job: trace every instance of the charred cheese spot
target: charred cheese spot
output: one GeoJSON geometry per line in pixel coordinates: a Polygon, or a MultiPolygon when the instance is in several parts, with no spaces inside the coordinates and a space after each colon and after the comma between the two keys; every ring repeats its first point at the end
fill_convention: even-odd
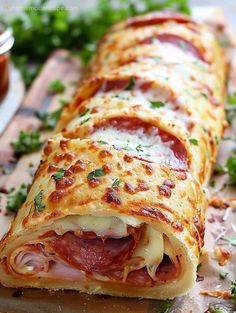
{"type": "Polygon", "coordinates": [[[94,179],[90,179],[88,182],[88,185],[93,188],[95,188],[101,184],[101,180],[98,178],[92,178],[94,179]]]}
{"type": "Polygon", "coordinates": [[[125,154],[123,158],[125,162],[130,163],[133,161],[133,157],[129,155],[125,154]]]}
{"type": "Polygon", "coordinates": [[[112,152],[111,152],[108,150],[103,150],[99,152],[99,157],[102,158],[111,157],[113,155],[112,152]]]}
{"type": "Polygon", "coordinates": [[[69,140],[64,139],[60,141],[60,147],[62,150],[66,150],[68,147],[68,142],[69,140]]]}
{"type": "Polygon", "coordinates": [[[162,196],[169,198],[171,197],[171,189],[166,185],[160,185],[162,186],[158,186],[159,194],[162,196]]]}
{"type": "Polygon", "coordinates": [[[179,231],[183,231],[184,228],[183,227],[182,223],[178,221],[175,221],[171,223],[172,228],[174,228],[174,229],[179,231]]]}
{"type": "Polygon", "coordinates": [[[76,157],[74,153],[61,153],[63,154],[56,155],[55,154],[53,158],[56,163],[58,163],[62,161],[67,161],[65,162],[71,163],[76,157]]]}
{"type": "Polygon", "coordinates": [[[75,179],[71,177],[63,177],[61,178],[56,180],[56,189],[65,189],[73,185],[75,181],[75,179]]]}
{"type": "Polygon", "coordinates": [[[107,174],[111,173],[113,167],[112,164],[106,164],[102,166],[103,171],[107,174]]]}
{"type": "Polygon", "coordinates": [[[113,205],[118,206],[122,204],[122,202],[120,198],[117,194],[115,189],[111,188],[107,188],[107,191],[102,198],[102,200],[108,203],[115,204],[113,205]]]}
{"type": "Polygon", "coordinates": [[[148,175],[152,175],[154,172],[153,167],[151,165],[143,163],[141,163],[142,167],[145,169],[145,173],[148,175]]]}
{"type": "Polygon", "coordinates": [[[49,196],[48,200],[53,203],[55,203],[59,202],[64,198],[66,194],[66,190],[64,189],[60,189],[62,190],[57,190],[52,192],[49,196]]]}
{"type": "Polygon", "coordinates": [[[52,173],[57,171],[59,168],[57,164],[50,164],[48,167],[48,171],[47,169],[48,173],[52,173]]]}
{"type": "Polygon", "coordinates": [[[175,182],[171,179],[166,179],[165,181],[164,179],[163,185],[165,185],[172,189],[175,188],[175,182]]]}
{"type": "Polygon", "coordinates": [[[48,141],[48,143],[45,147],[43,151],[46,156],[48,156],[52,153],[53,149],[50,143],[50,141],[48,141]]]}
{"type": "Polygon", "coordinates": [[[152,219],[170,224],[170,221],[166,214],[162,212],[157,208],[151,207],[144,207],[140,209],[137,211],[133,211],[136,213],[134,214],[140,215],[146,217],[148,217],[152,219]]]}

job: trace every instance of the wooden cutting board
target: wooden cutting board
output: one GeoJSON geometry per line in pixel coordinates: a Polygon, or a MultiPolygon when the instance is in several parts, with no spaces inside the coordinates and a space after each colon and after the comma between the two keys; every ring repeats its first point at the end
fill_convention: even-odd
{"type": "MultiPolygon", "coordinates": [[[[0,187],[2,191],[7,190],[13,187],[18,188],[23,183],[30,183],[32,179],[32,174],[39,163],[41,151],[24,155],[16,163],[10,143],[17,138],[20,130],[34,130],[40,128],[40,122],[35,116],[35,110],[46,111],[52,111],[59,107],[61,99],[69,101],[73,95],[77,87],[82,76],[82,65],[79,58],[71,55],[67,50],[56,50],[48,59],[37,77],[28,91],[18,111],[0,138],[0,162],[14,171],[9,175],[0,175],[0,187]],[[48,92],[48,84],[55,79],[59,79],[65,87],[65,92],[58,94],[53,94],[48,92]]],[[[7,230],[14,215],[9,212],[6,216],[5,208],[7,195],[1,192],[0,203],[0,239],[7,230]]],[[[41,137],[45,139],[50,136],[50,132],[42,132],[41,137]]]]}

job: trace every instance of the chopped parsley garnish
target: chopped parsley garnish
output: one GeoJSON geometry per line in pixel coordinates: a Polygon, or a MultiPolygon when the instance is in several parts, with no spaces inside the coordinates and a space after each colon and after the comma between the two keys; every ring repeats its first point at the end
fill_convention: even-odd
{"type": "Polygon", "coordinates": [[[199,263],[197,266],[197,271],[202,267],[202,263],[199,263]]]}
{"type": "Polygon", "coordinates": [[[7,198],[7,202],[6,209],[13,212],[17,212],[18,210],[26,199],[27,195],[27,187],[25,184],[21,184],[19,188],[15,193],[11,194],[9,194],[7,198]]]}
{"type": "Polygon", "coordinates": [[[236,280],[235,280],[231,282],[231,292],[232,298],[235,304],[236,302],[236,280]]]}
{"type": "Polygon", "coordinates": [[[215,180],[211,180],[210,182],[210,186],[214,188],[216,184],[215,180]]]}
{"type": "Polygon", "coordinates": [[[140,144],[136,146],[136,150],[139,152],[143,152],[143,149],[141,147],[143,146],[140,144]]]}
{"type": "Polygon", "coordinates": [[[82,125],[86,123],[86,122],[90,120],[90,117],[89,117],[85,119],[80,122],[80,125],[82,125]]]}
{"type": "Polygon", "coordinates": [[[230,237],[221,237],[222,240],[227,241],[230,245],[235,246],[236,246],[236,235],[234,235],[230,237]]]}
{"type": "Polygon", "coordinates": [[[235,93],[231,95],[228,95],[227,100],[228,104],[236,105],[236,94],[235,93]]]}
{"type": "Polygon", "coordinates": [[[151,108],[160,108],[165,106],[165,103],[164,103],[160,101],[150,101],[151,105],[151,108]]]}
{"type": "Polygon", "coordinates": [[[226,173],[226,170],[224,166],[218,163],[216,163],[214,169],[214,173],[217,174],[222,174],[226,173]]]}
{"type": "Polygon", "coordinates": [[[51,112],[46,112],[36,111],[35,113],[36,117],[37,117],[41,120],[42,124],[42,129],[54,129],[61,114],[64,107],[68,102],[64,100],[61,100],[60,103],[61,103],[61,107],[58,109],[51,112]]]}
{"type": "Polygon", "coordinates": [[[124,89],[127,90],[132,90],[132,89],[135,85],[135,81],[133,77],[131,78],[130,78],[129,82],[126,88],[124,89]]]}
{"type": "Polygon", "coordinates": [[[219,271],[219,276],[221,279],[225,279],[228,275],[230,273],[222,271],[220,273],[219,271]]]}
{"type": "Polygon", "coordinates": [[[62,168],[60,169],[55,173],[52,175],[52,178],[56,180],[62,178],[63,177],[66,170],[62,168]]]}
{"type": "Polygon", "coordinates": [[[119,187],[120,183],[120,180],[119,179],[115,179],[115,180],[112,185],[112,188],[119,187]]]}
{"type": "Polygon", "coordinates": [[[201,91],[201,95],[205,98],[208,99],[208,97],[206,93],[202,92],[201,91]]]}
{"type": "Polygon", "coordinates": [[[218,305],[216,306],[215,304],[211,304],[210,302],[209,307],[209,312],[212,313],[228,313],[228,310],[222,307],[223,306],[218,307],[218,305]]]}
{"type": "Polygon", "coordinates": [[[34,152],[32,151],[37,151],[42,147],[43,143],[40,139],[40,134],[37,130],[29,132],[21,130],[19,134],[18,139],[11,142],[11,145],[13,149],[15,154],[19,156],[25,153],[34,152]]]}
{"type": "Polygon", "coordinates": [[[89,109],[86,109],[86,110],[78,115],[81,117],[82,117],[86,115],[89,111],[89,109]]]}
{"type": "Polygon", "coordinates": [[[106,175],[106,174],[103,169],[104,168],[99,168],[93,171],[88,174],[87,179],[90,180],[98,178],[106,175]]]}
{"type": "Polygon", "coordinates": [[[219,140],[218,136],[215,135],[214,137],[216,145],[217,144],[218,145],[219,144],[219,140]]]}
{"type": "Polygon", "coordinates": [[[198,140],[194,138],[190,138],[189,141],[190,143],[196,146],[198,146],[198,140]]]}
{"type": "Polygon", "coordinates": [[[158,312],[159,313],[167,313],[170,308],[171,308],[172,304],[172,303],[168,298],[164,303],[161,308],[158,312]]]}
{"type": "Polygon", "coordinates": [[[105,141],[100,140],[96,142],[98,142],[98,143],[103,145],[104,144],[109,144],[105,141]]]}
{"type": "Polygon", "coordinates": [[[52,80],[48,85],[48,91],[54,93],[61,93],[65,91],[65,87],[59,79],[54,79],[56,80],[52,80]]]}
{"type": "Polygon", "coordinates": [[[41,203],[43,202],[42,201],[43,191],[45,190],[41,190],[36,196],[34,199],[34,212],[40,212],[44,210],[45,209],[45,205],[41,203]]]}

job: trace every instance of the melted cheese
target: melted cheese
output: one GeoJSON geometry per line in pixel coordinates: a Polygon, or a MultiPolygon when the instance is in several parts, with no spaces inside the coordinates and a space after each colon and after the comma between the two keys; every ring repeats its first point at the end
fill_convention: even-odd
{"type": "Polygon", "coordinates": [[[108,216],[101,217],[89,215],[79,216],[67,216],[59,220],[54,223],[53,227],[55,231],[59,236],[69,231],[90,231],[95,232],[97,236],[101,237],[106,236],[110,236],[114,238],[119,238],[126,237],[128,234],[127,229],[127,225],[118,218],[116,217],[106,217],[108,216]]]}
{"type": "Polygon", "coordinates": [[[150,276],[154,279],[155,279],[156,274],[156,270],[163,258],[164,254],[164,247],[163,234],[162,234],[153,228],[148,226],[146,229],[145,234],[143,234],[142,238],[139,244],[134,253],[134,256],[140,256],[144,258],[147,269],[150,276]]]}
{"type": "MultiPolygon", "coordinates": [[[[127,229],[127,225],[130,225],[134,227],[140,227],[142,223],[140,220],[131,216],[119,216],[119,218],[115,217],[85,215],[83,216],[68,216],[53,223],[53,228],[57,234],[61,235],[68,231],[92,231],[101,237],[104,236],[111,236],[114,238],[121,238],[128,235],[127,229]]],[[[141,239],[133,254],[132,259],[136,262],[128,264],[125,268],[123,280],[125,280],[129,272],[146,266],[149,274],[155,280],[156,270],[163,258],[164,253],[171,257],[174,257],[173,253],[173,249],[167,238],[163,238],[163,234],[148,225],[145,229],[141,239]]]]}
{"type": "Polygon", "coordinates": [[[158,130],[154,130],[152,134],[146,134],[142,129],[126,132],[128,131],[119,130],[113,127],[108,127],[106,128],[99,129],[91,135],[91,139],[98,141],[103,141],[108,142],[113,145],[115,149],[121,150],[125,150],[129,152],[134,155],[138,155],[139,156],[150,160],[157,163],[165,163],[170,164],[172,160],[176,160],[178,164],[178,160],[173,152],[171,148],[172,143],[171,141],[163,142],[158,134],[158,130]]]}

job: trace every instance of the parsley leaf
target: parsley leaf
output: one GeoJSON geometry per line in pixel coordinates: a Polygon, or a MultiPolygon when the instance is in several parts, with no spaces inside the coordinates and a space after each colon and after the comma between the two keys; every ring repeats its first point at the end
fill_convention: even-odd
{"type": "Polygon", "coordinates": [[[90,117],[89,117],[85,119],[80,122],[80,125],[82,125],[86,123],[86,122],[90,120],[90,117]]]}
{"type": "Polygon", "coordinates": [[[120,180],[119,179],[115,179],[115,180],[112,185],[112,188],[119,187],[120,183],[120,180]]]}
{"type": "Polygon", "coordinates": [[[66,170],[62,168],[60,168],[57,172],[52,175],[52,178],[56,179],[55,180],[59,179],[63,177],[66,170]]]}
{"type": "Polygon", "coordinates": [[[44,112],[36,111],[35,113],[36,117],[40,119],[42,123],[42,129],[50,129],[50,130],[54,129],[60,116],[62,112],[63,108],[60,108],[51,112],[44,112]]]}
{"type": "Polygon", "coordinates": [[[105,141],[100,140],[96,142],[98,142],[98,143],[103,145],[104,144],[109,144],[105,141]]]}
{"type": "Polygon", "coordinates": [[[93,171],[88,174],[87,179],[90,180],[98,178],[106,175],[106,174],[103,169],[104,168],[99,168],[93,171]]]}
{"type": "Polygon", "coordinates": [[[6,208],[8,211],[17,212],[18,210],[26,199],[27,195],[27,187],[25,184],[21,184],[21,185],[17,191],[13,194],[8,195],[7,203],[6,208]]]}
{"type": "Polygon", "coordinates": [[[230,237],[221,237],[222,240],[227,241],[230,245],[235,246],[236,246],[236,235],[234,235],[230,237]]]}
{"type": "Polygon", "coordinates": [[[234,281],[232,281],[231,284],[231,294],[234,302],[236,303],[236,280],[234,281]]]}
{"type": "Polygon", "coordinates": [[[168,312],[168,311],[170,307],[171,309],[172,303],[168,298],[164,303],[161,308],[158,312],[159,313],[164,313],[168,312]]]}
{"type": "Polygon", "coordinates": [[[221,279],[225,279],[228,275],[229,273],[222,271],[220,273],[219,271],[219,276],[221,279]]]}
{"type": "Polygon", "coordinates": [[[228,95],[227,100],[228,104],[236,105],[236,94],[235,93],[231,95],[228,95]]]}
{"type": "Polygon", "coordinates": [[[130,78],[129,82],[126,88],[124,89],[127,90],[131,90],[135,85],[135,81],[133,77],[131,78],[130,78]]]}
{"type": "Polygon", "coordinates": [[[210,303],[209,306],[209,312],[212,313],[228,313],[228,310],[222,307],[222,306],[218,308],[215,304],[210,303]]]}
{"type": "Polygon", "coordinates": [[[42,201],[43,191],[45,190],[41,190],[36,196],[34,199],[34,212],[38,212],[36,213],[43,211],[45,209],[45,205],[43,203],[42,205],[42,201]]]}
{"type": "Polygon", "coordinates": [[[150,101],[151,105],[151,108],[159,108],[164,107],[165,103],[164,103],[160,101],[150,101]]]}
{"type": "Polygon", "coordinates": [[[60,108],[51,112],[46,112],[36,111],[35,113],[36,117],[40,119],[42,123],[42,129],[54,129],[61,114],[63,110],[63,109],[68,102],[68,101],[61,99],[60,102],[60,108]]]}
{"type": "Polygon", "coordinates": [[[214,188],[216,184],[215,180],[211,180],[210,182],[210,186],[213,188],[214,188]]]}
{"type": "Polygon", "coordinates": [[[136,150],[139,152],[143,152],[142,145],[140,144],[136,146],[136,150]]]}
{"type": "Polygon", "coordinates": [[[56,80],[52,80],[48,85],[48,91],[54,93],[61,93],[65,91],[65,87],[59,79],[54,79],[56,80]]]}
{"type": "Polygon", "coordinates": [[[226,163],[227,172],[229,176],[232,183],[235,184],[236,184],[236,150],[235,150],[232,156],[229,157],[226,163]]]}
{"type": "Polygon", "coordinates": [[[190,143],[196,146],[198,146],[198,140],[194,138],[190,138],[189,141],[190,143]]]}
{"type": "Polygon", "coordinates": [[[40,134],[39,132],[35,130],[35,131],[28,132],[21,130],[19,134],[18,139],[11,142],[11,145],[16,155],[19,156],[25,153],[34,152],[32,151],[37,151],[42,147],[43,143],[40,139],[40,134]]]}
{"type": "Polygon", "coordinates": [[[86,110],[78,115],[81,117],[82,117],[86,115],[89,111],[89,109],[86,109],[86,110]]]}
{"type": "Polygon", "coordinates": [[[227,172],[224,166],[218,163],[216,163],[214,169],[214,173],[217,174],[225,174],[227,172]]]}

